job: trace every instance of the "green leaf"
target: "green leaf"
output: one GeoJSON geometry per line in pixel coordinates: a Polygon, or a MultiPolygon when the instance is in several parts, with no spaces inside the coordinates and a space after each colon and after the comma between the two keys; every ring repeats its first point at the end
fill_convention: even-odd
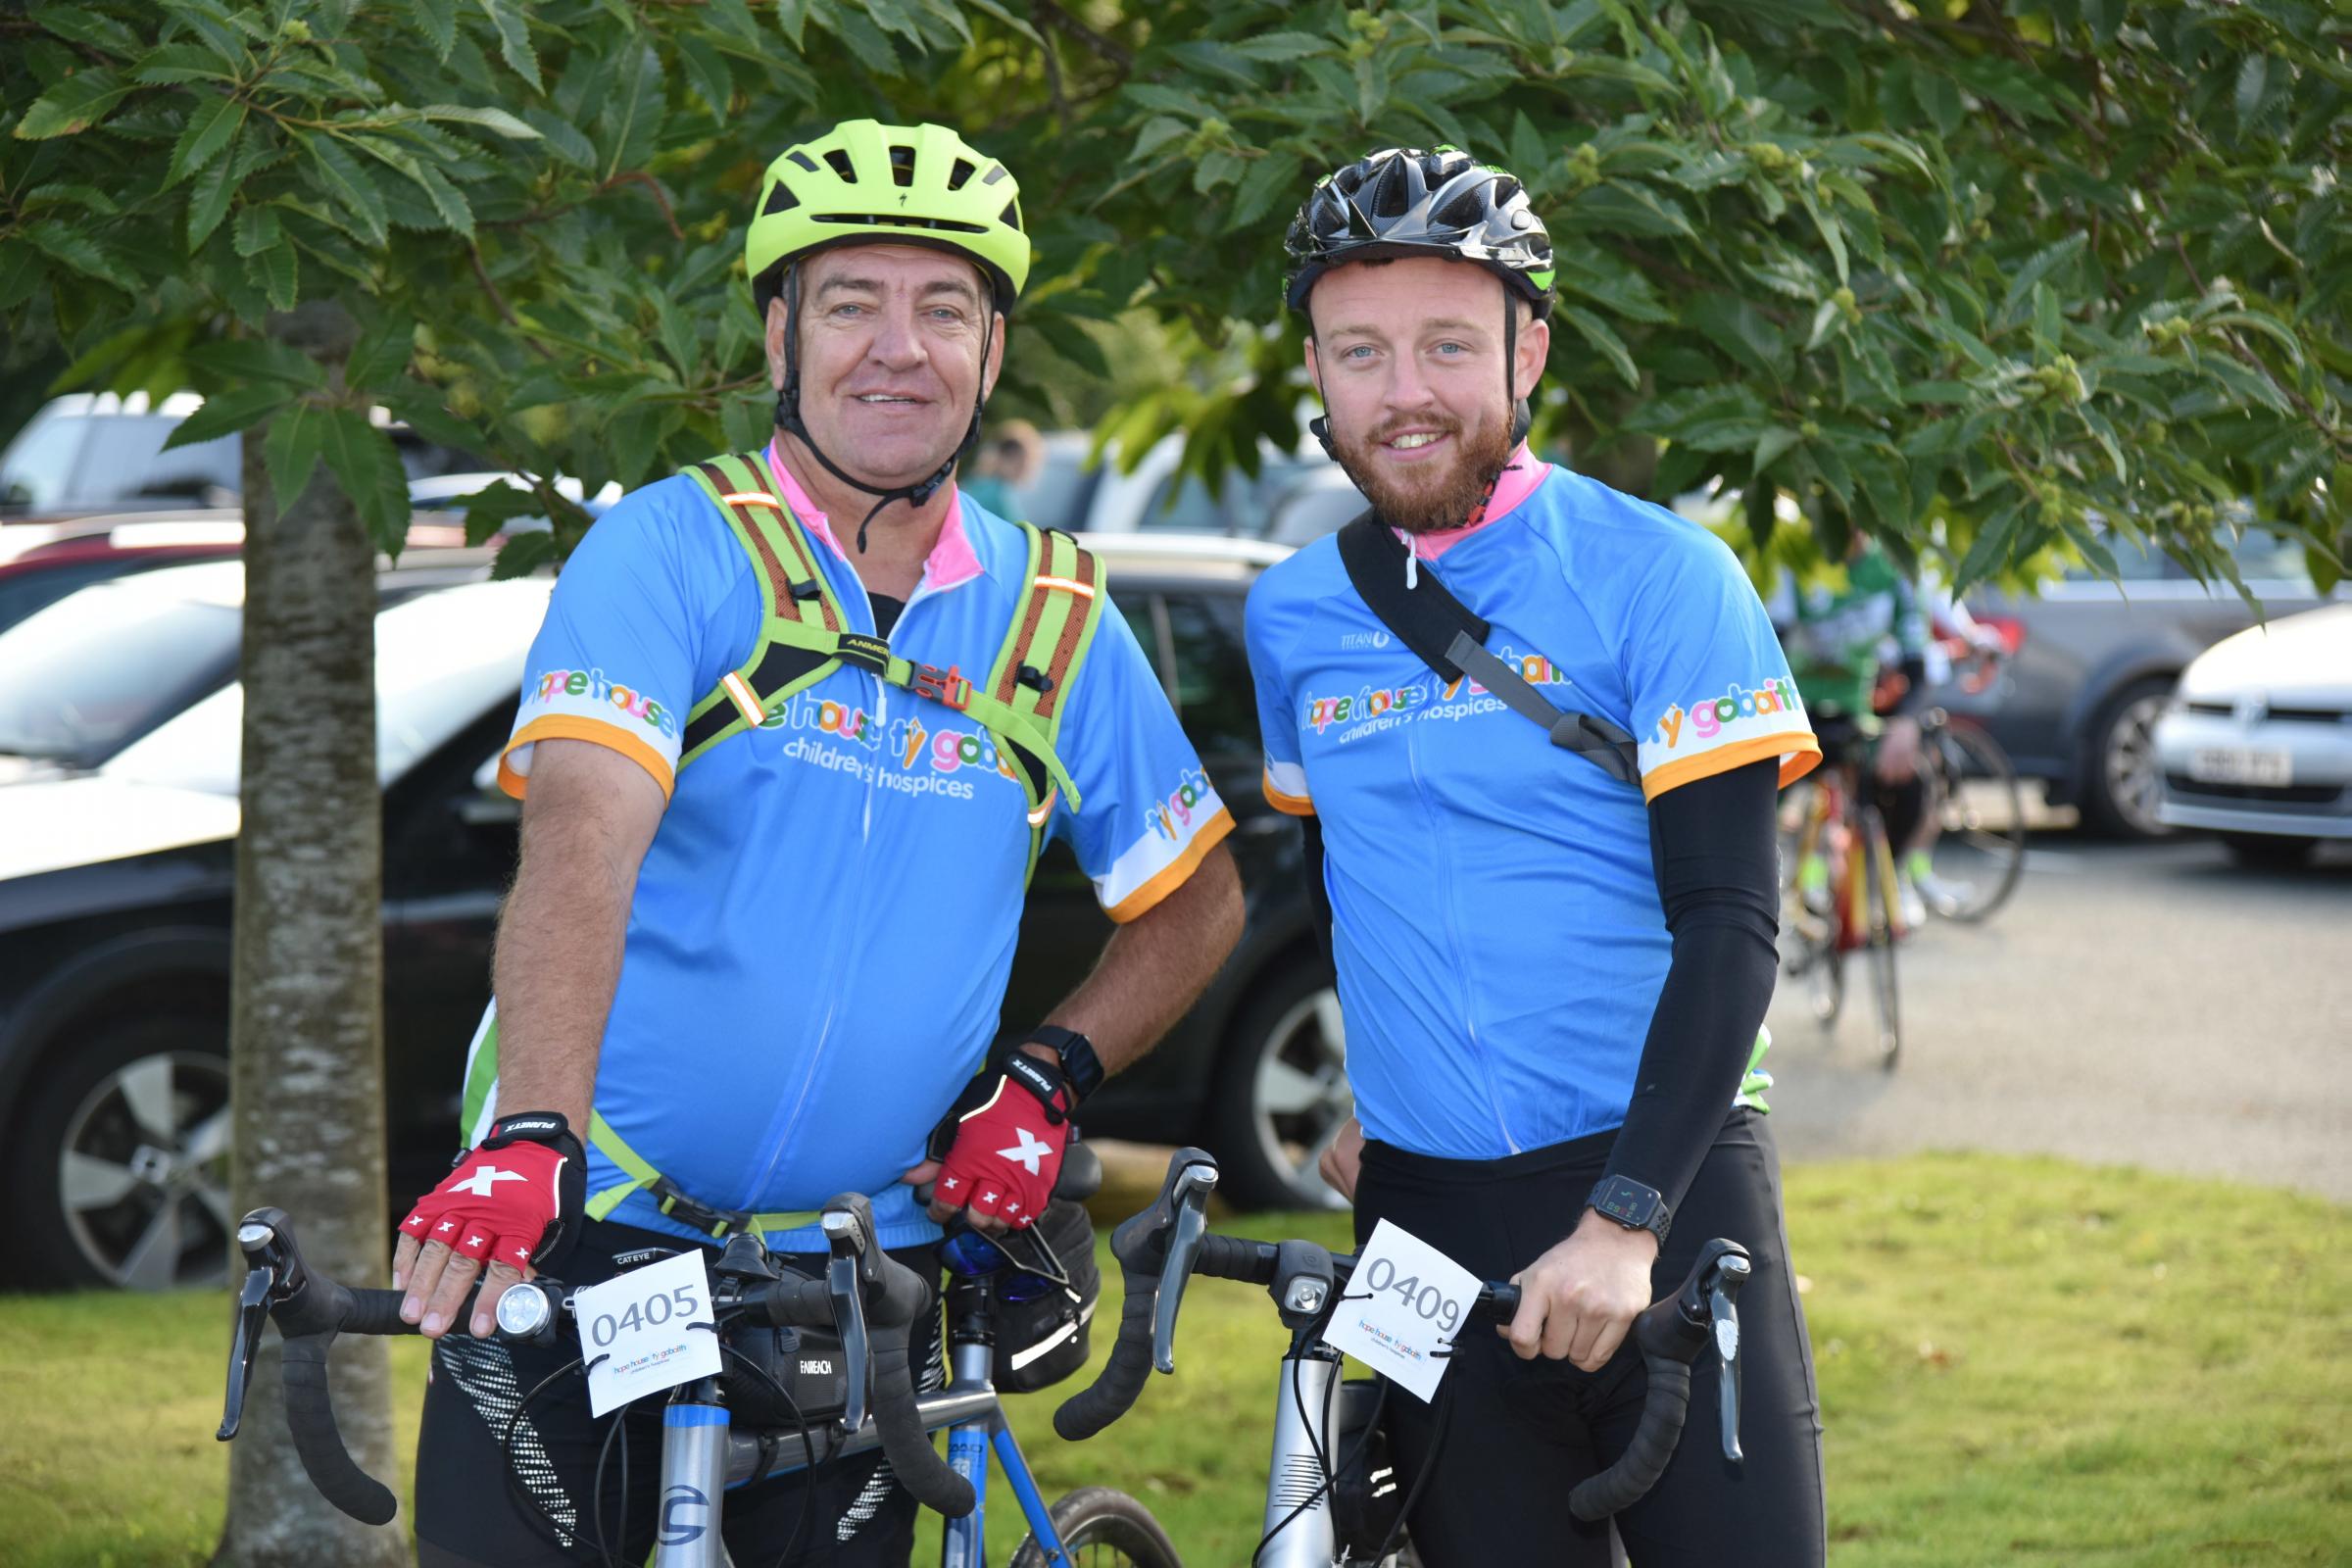
{"type": "Polygon", "coordinates": [[[1995,332],[2024,318],[2020,308],[2030,300],[2034,286],[2057,269],[2069,263],[2082,250],[2087,238],[2086,232],[2077,231],[2040,250],[2012,275],[2003,303],[1995,318],[1995,332]]]}
{"type": "Polygon", "coordinates": [[[221,63],[211,51],[190,45],[169,44],[144,54],[132,69],[133,80],[146,85],[173,84],[204,80],[234,84],[238,79],[236,74],[221,63]]]}
{"type": "Polygon", "coordinates": [[[234,237],[234,249],[240,257],[249,257],[267,251],[276,244],[282,231],[281,221],[274,208],[265,206],[244,208],[238,215],[234,237]]]}
{"type": "Polygon", "coordinates": [[[396,388],[383,393],[382,401],[388,412],[428,440],[464,453],[478,452],[485,444],[482,432],[470,423],[446,410],[439,392],[407,379],[396,388]]]}
{"type": "Polygon", "coordinates": [[[1250,227],[1265,217],[1286,195],[1302,186],[1299,166],[1296,158],[1288,153],[1268,152],[1250,165],[1238,183],[1223,225],[1227,231],[1250,227]]]}
{"type": "Polygon", "coordinates": [[[492,580],[506,580],[526,576],[553,562],[556,556],[556,542],[552,533],[535,531],[510,536],[501,547],[492,568],[492,580]]]}
{"type": "Polygon", "coordinates": [[[2045,282],[2035,284],[2034,291],[2034,318],[2033,336],[2038,349],[2049,354],[2056,354],[2062,346],[2063,321],[2061,305],[2057,292],[2045,282]]]}
{"type": "Polygon", "coordinates": [[[541,134],[551,152],[561,161],[576,169],[587,170],[595,166],[597,157],[594,145],[585,134],[567,121],[544,108],[529,106],[522,111],[525,121],[541,134]]]}
{"type": "Polygon", "coordinates": [[[1629,389],[1639,390],[1641,377],[1630,352],[1620,336],[1600,318],[1588,310],[1562,302],[1555,305],[1554,316],[1566,320],[1587,343],[1608,361],[1629,389]]]}
{"type": "Polygon", "coordinates": [[[1948,136],[1959,126],[1966,113],[1965,104],[1959,87],[1952,79],[1930,69],[1915,69],[1911,78],[1911,87],[1916,102],[1940,134],[1948,136]]]}
{"type": "Polygon", "coordinates": [[[359,224],[363,235],[376,245],[386,244],[390,220],[381,191],[370,176],[331,133],[314,133],[302,137],[302,145],[317,165],[326,187],[338,198],[339,204],[359,224]]]}
{"type": "Polygon", "coordinates": [[[1298,31],[1271,31],[1235,42],[1230,46],[1234,52],[1253,61],[1269,63],[1284,63],[1334,52],[1336,46],[1328,39],[1298,31]]]}
{"type": "Polygon", "coordinates": [[[2061,531],[2087,563],[2104,577],[2112,581],[2121,578],[2116,559],[2107,546],[2080,519],[2069,515],[2061,515],[2058,520],[2061,531]]]}
{"type": "Polygon", "coordinates": [[[187,249],[193,255],[218,227],[226,215],[238,188],[233,172],[235,162],[232,158],[221,158],[210,164],[195,175],[190,185],[187,223],[187,249]]]}
{"type": "Polygon", "coordinates": [[[200,94],[198,103],[174,148],[163,186],[167,189],[190,175],[222,151],[236,131],[242,127],[246,113],[245,105],[228,97],[200,94]]]}
{"type": "Polygon", "coordinates": [[[82,231],[82,226],[43,219],[21,226],[11,238],[26,242],[73,271],[103,281],[130,295],[142,292],[136,278],[119,258],[82,231]]]}
{"type": "Polygon", "coordinates": [[[2260,52],[2250,52],[2239,67],[2234,89],[2234,104],[2240,139],[2251,135],[2261,112],[2267,90],[2269,63],[2268,55],[2260,52]]]}
{"type": "Polygon", "coordinates": [[[299,300],[299,257],[291,241],[282,241],[272,249],[247,259],[248,273],[266,292],[272,309],[282,312],[292,310],[299,300]]]}
{"type": "Polygon", "coordinates": [[[1762,475],[1774,462],[1801,439],[1799,432],[1785,426],[1775,426],[1758,437],[1751,456],[1751,478],[1762,475]]]}
{"type": "Polygon", "coordinates": [[[1166,143],[1189,134],[1191,127],[1186,122],[1169,115],[1156,115],[1148,120],[1138,132],[1129,156],[1129,163],[1141,163],[1166,143]]]}
{"type": "Polygon", "coordinates": [[[103,121],[134,87],[112,69],[82,69],[36,99],[12,130],[17,139],[37,140],[80,133],[103,121]]]}
{"type": "Polygon", "coordinates": [[[1825,210],[1809,191],[1800,193],[1801,203],[1820,234],[1831,254],[1836,274],[1841,285],[1849,282],[1849,264],[1842,223],[1833,213],[1825,210]]]}
{"type": "Polygon", "coordinates": [[[164,444],[165,451],[240,432],[274,415],[298,395],[296,390],[280,382],[264,382],[239,387],[207,397],[198,411],[175,425],[164,444]]]}
{"type": "MultiPolygon", "coordinates": [[[[1743,514],[1752,549],[1759,557],[1768,550],[1777,522],[1779,488],[1776,484],[1751,482],[1743,494],[1743,514]]],[[[1757,464],[1757,470],[1761,470],[1763,464],[1757,464]]]]}
{"type": "Polygon", "coordinates": [[[326,411],[319,452],[380,546],[395,549],[407,525],[410,511],[404,470],[387,435],[371,426],[365,415],[356,410],[341,408],[326,411]]]}
{"type": "Polygon", "coordinates": [[[326,412],[307,402],[295,404],[272,421],[264,445],[264,457],[279,510],[291,505],[305,489],[321,454],[327,422],[326,412]]]}
{"type": "Polygon", "coordinates": [[[542,140],[539,131],[508,112],[494,108],[448,104],[429,105],[418,112],[425,120],[473,125],[513,140],[542,140]]]}
{"type": "Polygon", "coordinates": [[[724,56],[703,40],[690,34],[681,34],[676,40],[677,50],[697,90],[715,116],[723,120],[730,112],[734,89],[732,74],[724,56]]]}
{"type": "Polygon", "coordinates": [[[1102,347],[1095,337],[1074,321],[1061,315],[1041,313],[1034,323],[1041,335],[1059,357],[1106,382],[1112,378],[1112,368],[1102,347]]]}
{"type": "Polygon", "coordinates": [[[529,38],[526,18],[511,0],[479,0],[499,34],[502,56],[510,68],[524,79],[535,92],[544,92],[544,87],[537,56],[529,38]]]}
{"type": "Polygon", "coordinates": [[[319,365],[289,345],[268,338],[223,338],[201,344],[189,351],[189,361],[222,382],[233,385],[260,380],[274,381],[301,390],[322,390],[328,379],[319,365]]]}
{"type": "Polygon", "coordinates": [[[139,52],[141,37],[119,20],[82,0],[73,0],[69,3],[38,4],[31,7],[26,16],[33,24],[50,33],[111,56],[127,56],[139,52]]]}
{"type": "Polygon", "coordinates": [[[2023,503],[2012,503],[1981,524],[1966,555],[1955,572],[1951,591],[1956,597],[1994,570],[2005,559],[2008,547],[2024,512],[2023,503]]]}
{"type": "Polygon", "coordinates": [[[393,312],[371,325],[357,340],[343,371],[348,386],[374,390],[394,384],[404,376],[415,352],[416,320],[405,313],[393,312]]]}
{"type": "Polygon", "coordinates": [[[433,46],[436,60],[445,64],[449,61],[457,38],[456,0],[409,0],[404,9],[408,19],[433,46]]]}

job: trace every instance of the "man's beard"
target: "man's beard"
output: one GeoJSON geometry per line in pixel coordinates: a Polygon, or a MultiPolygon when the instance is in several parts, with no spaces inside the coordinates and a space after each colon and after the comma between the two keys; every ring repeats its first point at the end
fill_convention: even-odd
{"type": "Polygon", "coordinates": [[[1424,415],[1407,420],[1396,420],[1360,439],[1335,427],[1333,436],[1340,464],[1385,523],[1411,534],[1463,526],[1487,498],[1489,486],[1508,462],[1511,449],[1509,421],[1482,421],[1476,431],[1465,431],[1457,421],[1438,421],[1424,415]],[[1430,429],[1435,422],[1441,434],[1456,437],[1456,451],[1450,464],[1425,471],[1409,470],[1401,476],[1382,463],[1378,451],[1383,442],[1404,429],[1430,429]]]}

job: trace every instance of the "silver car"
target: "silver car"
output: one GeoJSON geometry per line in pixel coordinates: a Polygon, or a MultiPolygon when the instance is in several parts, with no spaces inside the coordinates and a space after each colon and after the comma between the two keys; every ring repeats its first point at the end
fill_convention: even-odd
{"type": "Polygon", "coordinates": [[[2166,825],[2215,830],[2240,861],[2270,865],[2298,863],[2324,839],[2352,839],[2352,605],[2334,605],[2254,627],[2224,640],[2189,664],[2153,737],[2162,785],[2158,815],[2166,825]]]}

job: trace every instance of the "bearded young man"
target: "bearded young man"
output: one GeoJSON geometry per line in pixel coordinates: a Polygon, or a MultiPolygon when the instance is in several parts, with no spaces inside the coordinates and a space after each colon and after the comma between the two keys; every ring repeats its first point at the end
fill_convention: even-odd
{"type": "MultiPolygon", "coordinates": [[[[1485,1277],[1518,1280],[1524,1305],[1504,1334],[1461,1339],[1434,1408],[1400,1394],[1385,1401],[1415,1547],[1429,1568],[1607,1563],[1607,1531],[1570,1516],[1570,1490],[1616,1459],[1637,1426],[1646,1378],[1627,1332],[1635,1313],[1679,1283],[1711,1237],[1743,1243],[1756,1270],[1743,1296],[1742,1467],[1692,1441],[1617,1526],[1642,1568],[1820,1564],[1825,1554],[1817,1400],[1782,1218],[1777,1160],[1762,1115],[1759,1030],[1776,974],[1775,794],[1820,755],[1762,607],[1730,552],[1700,527],[1530,455],[1527,402],[1546,363],[1552,260],[1545,228],[1510,174],[1446,150],[1383,150],[1319,181],[1290,230],[1290,305],[1307,317],[1306,367],[1328,410],[1317,430],[1373,507],[1350,539],[1378,543],[1412,594],[1438,580],[1491,627],[1484,646],[1546,699],[1614,737],[1605,760],[1574,756],[1476,682],[1433,671],[1366,603],[1334,537],[1267,570],[1250,595],[1247,621],[1273,805],[1305,820],[1330,918],[1358,1115],[1322,1158],[1325,1177],[1355,1202],[1358,1241],[1385,1217],[1485,1277]]],[[[1693,1402],[1712,1401],[1712,1364],[1700,1365],[1693,1402]]]]}

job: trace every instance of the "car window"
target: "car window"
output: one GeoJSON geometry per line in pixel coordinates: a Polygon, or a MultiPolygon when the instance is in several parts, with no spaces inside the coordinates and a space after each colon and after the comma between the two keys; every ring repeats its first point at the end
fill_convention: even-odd
{"type": "MultiPolygon", "coordinates": [[[[2161,580],[2180,573],[2161,550],[2110,533],[2102,533],[2100,538],[2114,556],[2118,579],[2124,583],[2161,580]]],[[[2065,580],[2073,582],[2098,582],[2107,580],[2104,573],[2085,563],[2077,562],[2068,564],[2062,573],[2065,580]]]]}
{"type": "Polygon", "coordinates": [[[162,420],[155,450],[148,456],[143,469],[122,470],[134,496],[184,499],[210,504],[226,503],[241,492],[242,436],[232,434],[165,451],[160,444],[179,421],[175,418],[162,420]]]}
{"type": "Polygon", "coordinates": [[[1040,527],[1076,531],[1085,525],[1087,505],[1101,477],[1102,467],[1088,467],[1075,461],[1066,461],[1050,448],[1033,480],[1014,490],[1016,514],[1040,527]]]}
{"type": "Polygon", "coordinates": [[[242,612],[233,605],[154,595],[131,598],[112,584],[100,584],[44,608],[0,634],[0,753],[61,760],[75,766],[94,766],[225,680],[236,663],[242,612]]]}
{"type": "Polygon", "coordinates": [[[1242,596],[1232,593],[1172,591],[1163,595],[1176,680],[1175,703],[1185,729],[1203,758],[1220,755],[1254,755],[1258,748],[1258,727],[1241,625],[1242,596]]]}
{"type": "Polygon", "coordinates": [[[1256,536],[1262,531],[1276,499],[1297,483],[1308,465],[1288,458],[1268,460],[1254,481],[1236,468],[1226,471],[1214,492],[1197,476],[1186,475],[1179,486],[1174,473],[1163,478],[1154,489],[1137,526],[1152,531],[1185,531],[1256,536]]]}
{"type": "MultiPolygon", "coordinates": [[[[1172,473],[1158,482],[1138,520],[1138,527],[1145,530],[1222,533],[1229,531],[1226,511],[1219,498],[1196,475],[1184,475],[1180,484],[1172,473]]],[[[1226,489],[1233,488],[1233,476],[1228,476],[1226,489]]]]}
{"type": "Polygon", "coordinates": [[[102,558],[52,565],[0,578],[0,631],[17,623],[33,612],[82,587],[121,572],[123,568],[117,558],[102,558]]]}
{"type": "Polygon", "coordinates": [[[2310,591],[2310,580],[2304,548],[2301,542],[2250,527],[2233,544],[2231,554],[2241,577],[2248,581],[2263,580],[2294,583],[2310,591]]]}
{"type": "Polygon", "coordinates": [[[0,460],[0,503],[46,511],[63,504],[75,477],[79,449],[88,428],[87,419],[49,413],[38,416],[12,442],[0,460]]]}

